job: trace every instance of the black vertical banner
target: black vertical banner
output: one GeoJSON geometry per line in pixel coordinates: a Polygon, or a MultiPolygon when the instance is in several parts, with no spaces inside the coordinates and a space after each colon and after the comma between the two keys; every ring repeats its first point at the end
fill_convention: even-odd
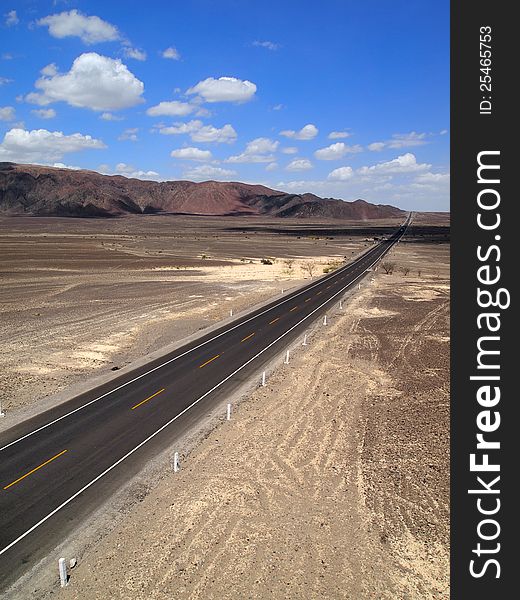
{"type": "Polygon", "coordinates": [[[520,238],[516,224],[519,190],[512,191],[512,180],[520,170],[517,151],[513,153],[511,141],[519,130],[514,89],[518,87],[518,79],[507,63],[515,66],[519,52],[516,44],[520,37],[512,12],[516,4],[503,1],[453,0],[451,6],[451,178],[452,249],[452,336],[451,449],[452,453],[451,572],[451,597],[458,600],[499,599],[517,597],[520,567],[516,567],[516,531],[517,509],[520,504],[513,489],[519,470],[512,467],[519,453],[520,432],[513,441],[518,395],[513,389],[513,372],[520,369],[513,326],[516,298],[511,290],[513,275],[518,273],[516,241],[520,238]]]}

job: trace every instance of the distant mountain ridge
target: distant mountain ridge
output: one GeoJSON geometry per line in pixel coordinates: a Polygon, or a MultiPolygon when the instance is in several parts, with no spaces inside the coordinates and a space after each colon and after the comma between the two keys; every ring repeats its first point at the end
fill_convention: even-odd
{"type": "Polygon", "coordinates": [[[263,186],[232,182],[209,181],[196,183],[182,180],[158,182],[132,179],[116,175],[103,175],[93,171],[77,170],[2,162],[0,166],[0,214],[11,215],[84,217],[106,217],[139,214],[168,213],[206,215],[269,215],[279,217],[346,219],[359,220],[378,219],[404,216],[405,212],[391,205],[375,205],[362,200],[351,202],[334,199],[325,199],[309,193],[299,194],[290,194],[263,186]]]}

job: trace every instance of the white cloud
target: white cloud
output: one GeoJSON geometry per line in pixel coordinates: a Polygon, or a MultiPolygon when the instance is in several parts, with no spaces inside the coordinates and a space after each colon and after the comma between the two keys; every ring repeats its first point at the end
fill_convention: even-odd
{"type": "Polygon", "coordinates": [[[51,36],[60,39],[67,37],[79,37],[84,43],[89,45],[109,41],[116,41],[120,39],[120,34],[117,28],[113,25],[96,16],[88,16],[83,14],[77,10],[74,9],[68,12],[64,12],[48,16],[37,21],[37,24],[41,26],[47,26],[51,36]]]}
{"type": "Polygon", "coordinates": [[[197,181],[212,179],[225,179],[237,175],[236,171],[208,165],[202,165],[186,171],[182,174],[185,178],[197,181]]]}
{"type": "Polygon", "coordinates": [[[0,86],[5,85],[12,82],[13,80],[8,78],[2,77],[0,77],[0,86]]]}
{"type": "Polygon", "coordinates": [[[50,63],[41,69],[40,72],[42,75],[51,77],[57,74],[58,70],[56,64],[54,63],[50,63]]]}
{"type": "Polygon", "coordinates": [[[318,133],[318,128],[313,124],[307,124],[298,131],[294,130],[285,130],[280,132],[280,135],[284,136],[288,138],[300,140],[310,140],[314,138],[318,133]]]}
{"type": "Polygon", "coordinates": [[[277,169],[278,167],[278,163],[274,162],[270,162],[265,168],[266,171],[273,171],[277,169]]]}
{"type": "Polygon", "coordinates": [[[260,47],[265,48],[269,50],[274,51],[280,48],[281,46],[280,44],[270,41],[254,41],[252,45],[258,47],[260,47]]]}
{"type": "Polygon", "coordinates": [[[289,155],[298,153],[298,148],[296,147],[286,147],[281,149],[281,152],[285,154],[289,154],[289,155]]]}
{"type": "Polygon", "coordinates": [[[65,164],[61,162],[56,162],[52,164],[53,167],[58,168],[73,170],[82,170],[82,167],[78,166],[70,165],[65,164]]]}
{"type": "Polygon", "coordinates": [[[447,129],[444,129],[440,131],[439,134],[440,135],[445,135],[449,132],[448,131],[447,129]]]}
{"type": "Polygon", "coordinates": [[[106,175],[120,175],[129,178],[133,178],[145,180],[161,180],[159,173],[152,170],[145,171],[138,169],[132,165],[121,162],[116,165],[115,169],[111,169],[109,165],[105,164],[99,165],[97,171],[106,175]]]}
{"type": "Polygon", "coordinates": [[[99,118],[106,121],[120,121],[124,120],[124,117],[117,115],[115,115],[109,112],[103,112],[100,116],[99,118]]]}
{"type": "Polygon", "coordinates": [[[62,74],[58,73],[48,76],[44,76],[36,81],[35,86],[40,92],[27,94],[26,101],[42,105],[47,105],[53,102],[63,101],[72,106],[100,111],[113,110],[125,108],[144,102],[142,96],[144,89],[143,83],[135,77],[119,59],[113,59],[92,52],[82,54],[75,59],[69,72],[62,74]]]}
{"type": "Polygon", "coordinates": [[[124,52],[125,57],[134,59],[140,61],[145,61],[147,57],[147,56],[146,52],[130,46],[126,46],[128,47],[125,47],[123,52],[124,52]]]}
{"type": "Polygon", "coordinates": [[[56,112],[54,109],[50,108],[48,109],[37,109],[31,110],[31,113],[40,118],[45,119],[51,119],[56,117],[56,112]]]}
{"type": "Polygon", "coordinates": [[[179,53],[175,47],[172,46],[167,48],[162,52],[162,57],[168,59],[175,60],[179,60],[181,57],[179,53]]]}
{"type": "Polygon", "coordinates": [[[139,140],[137,134],[139,130],[139,128],[127,128],[119,135],[117,139],[121,141],[126,141],[126,140],[135,142],[139,140]]]}
{"type": "Polygon", "coordinates": [[[191,95],[196,94],[205,101],[210,103],[217,102],[232,102],[243,103],[251,100],[256,92],[257,86],[252,82],[231,77],[221,77],[217,79],[210,77],[198,83],[187,90],[187,94],[191,95]]]}
{"type": "Polygon", "coordinates": [[[272,110],[277,111],[281,110],[285,108],[285,105],[280,103],[275,105],[272,108],[272,110]]]}
{"type": "Polygon", "coordinates": [[[440,173],[424,172],[426,173],[421,173],[416,176],[415,181],[416,185],[421,186],[430,187],[434,187],[442,185],[447,185],[450,181],[450,173],[440,173]]]}
{"type": "Polygon", "coordinates": [[[312,163],[307,159],[295,159],[286,166],[286,170],[291,171],[302,171],[312,169],[313,167],[312,163]]]}
{"type": "Polygon", "coordinates": [[[375,142],[370,144],[366,147],[371,151],[378,152],[383,150],[384,149],[386,144],[383,142],[375,142]]]}
{"type": "Polygon", "coordinates": [[[19,18],[18,18],[16,10],[12,10],[10,11],[4,15],[5,19],[5,23],[7,27],[13,26],[19,23],[19,18]]]}
{"type": "Polygon", "coordinates": [[[418,163],[414,154],[410,153],[398,156],[397,158],[389,161],[377,163],[376,165],[362,167],[357,171],[361,175],[397,174],[410,173],[426,171],[432,166],[430,164],[422,163],[418,163]]]}
{"type": "Polygon", "coordinates": [[[3,106],[5,107],[0,107],[0,120],[9,122],[10,121],[14,121],[16,117],[14,107],[10,106],[3,106]]]}
{"type": "Polygon", "coordinates": [[[52,132],[44,129],[27,131],[23,129],[15,128],[6,133],[0,147],[0,160],[28,163],[40,163],[47,164],[60,161],[65,154],[90,149],[105,149],[105,145],[101,140],[93,138],[89,135],[84,135],[77,133],[68,136],[59,131],[52,132]]]}
{"type": "Polygon", "coordinates": [[[201,120],[193,120],[186,123],[176,123],[172,126],[159,128],[160,134],[170,135],[189,134],[192,141],[198,142],[231,143],[235,141],[237,137],[237,133],[231,125],[227,124],[220,128],[209,125],[204,126],[201,120]]]}
{"type": "Polygon", "coordinates": [[[274,158],[273,153],[278,149],[279,142],[266,138],[261,137],[248,142],[243,153],[234,156],[230,156],[226,161],[232,163],[254,163],[273,162],[274,158]]]}
{"type": "Polygon", "coordinates": [[[173,150],[170,154],[171,157],[180,159],[184,160],[203,161],[207,161],[212,159],[212,155],[211,151],[207,150],[203,150],[195,147],[180,148],[182,149],[173,150]]]}
{"type": "Polygon", "coordinates": [[[353,177],[353,169],[348,166],[340,167],[330,172],[328,176],[329,180],[341,181],[345,181],[353,177]]]}
{"type": "Polygon", "coordinates": [[[198,107],[192,104],[178,101],[164,101],[147,109],[146,113],[150,116],[185,116],[192,113],[198,107]]]}
{"type": "Polygon", "coordinates": [[[328,134],[328,138],[331,139],[342,139],[350,137],[352,134],[347,131],[333,131],[328,134]]]}
{"type": "Polygon", "coordinates": [[[382,142],[375,142],[368,145],[368,149],[372,151],[382,151],[384,148],[397,149],[408,147],[420,146],[428,143],[426,133],[418,133],[412,130],[412,132],[401,134],[393,134],[392,139],[382,142]]]}
{"type": "Polygon", "coordinates": [[[326,147],[318,150],[313,153],[315,157],[320,160],[335,160],[340,159],[347,154],[352,153],[358,153],[362,151],[361,145],[349,146],[342,142],[337,142],[326,147]]]}

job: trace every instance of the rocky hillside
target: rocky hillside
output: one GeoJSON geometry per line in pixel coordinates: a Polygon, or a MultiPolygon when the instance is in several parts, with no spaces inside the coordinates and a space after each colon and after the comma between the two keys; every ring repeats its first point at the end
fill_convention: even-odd
{"type": "Polygon", "coordinates": [[[5,163],[0,163],[0,214],[15,215],[84,217],[107,217],[127,214],[164,213],[216,215],[268,215],[283,217],[349,219],[362,220],[404,216],[403,210],[387,205],[374,205],[361,200],[353,202],[331,199],[323,199],[312,194],[289,194],[260,185],[252,185],[235,182],[221,182],[211,181],[196,183],[188,181],[173,181],[159,182],[131,179],[121,176],[109,176],[90,171],[5,163]]]}

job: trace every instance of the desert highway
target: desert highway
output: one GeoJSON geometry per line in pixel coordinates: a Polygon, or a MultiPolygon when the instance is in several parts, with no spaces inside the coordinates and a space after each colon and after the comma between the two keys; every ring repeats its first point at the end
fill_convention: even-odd
{"type": "Polygon", "coordinates": [[[50,552],[82,523],[89,514],[141,469],[151,457],[170,446],[220,402],[246,381],[259,376],[262,366],[277,356],[281,356],[287,346],[298,338],[313,321],[321,316],[340,299],[348,288],[356,285],[366,273],[403,235],[410,221],[410,217],[392,236],[372,247],[354,261],[298,290],[281,296],[270,303],[166,355],[130,372],[123,372],[114,380],[34,417],[0,434],[0,590],[6,587],[50,552]]]}

